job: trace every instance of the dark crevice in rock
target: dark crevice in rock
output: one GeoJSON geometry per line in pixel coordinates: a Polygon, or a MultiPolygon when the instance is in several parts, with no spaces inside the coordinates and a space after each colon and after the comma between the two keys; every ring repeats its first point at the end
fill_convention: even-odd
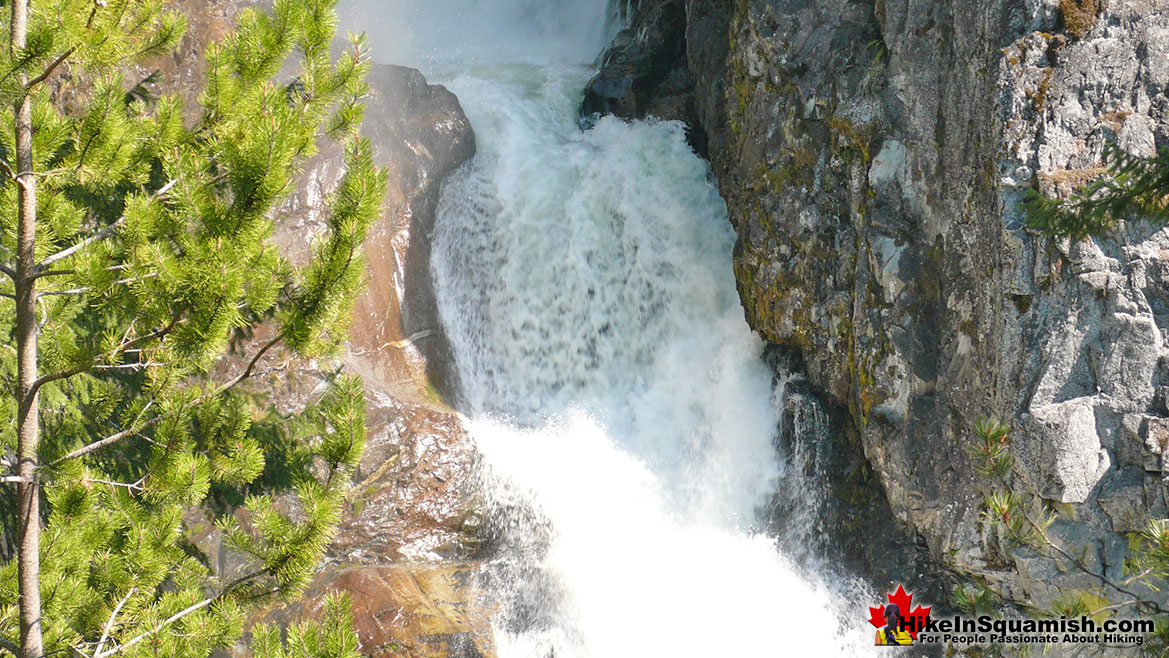
{"type": "Polygon", "coordinates": [[[686,7],[682,0],[646,0],[637,5],[630,19],[630,26],[621,30],[599,59],[601,69],[587,84],[579,111],[583,123],[587,124],[602,115],[613,115],[627,119],[638,119],[651,116],[669,120],[679,120],[686,124],[688,141],[698,154],[705,156],[707,152],[707,140],[695,108],[695,81],[686,65],[687,37],[686,7]]]}
{"type": "Polygon", "coordinates": [[[405,255],[403,293],[401,301],[401,334],[406,337],[417,336],[430,331],[426,338],[414,342],[424,357],[427,378],[446,403],[453,404],[459,388],[452,349],[439,316],[430,267],[431,247],[429,238],[435,222],[441,182],[461,164],[471,159],[475,153],[475,137],[455,95],[443,86],[429,85],[419,71],[398,67],[378,68],[371,75],[371,80],[385,80],[387,97],[398,100],[404,116],[421,118],[416,124],[405,123],[398,138],[404,144],[424,144],[433,158],[419,185],[417,195],[411,200],[410,217],[412,239],[405,255]],[[444,130],[443,125],[457,125],[459,130],[444,130]],[[448,115],[451,121],[437,120],[448,115]]]}
{"type": "MultiPolygon", "coordinates": [[[[776,385],[785,388],[778,446],[784,465],[784,476],[767,518],[772,533],[779,537],[786,553],[796,559],[826,561],[836,566],[838,572],[859,574],[879,589],[899,583],[925,600],[944,602],[953,584],[953,577],[937,567],[930,557],[926,540],[894,516],[877,474],[865,456],[858,433],[852,426],[846,409],[832,402],[829,396],[798,375],[782,384],[777,376],[776,385]]],[[[766,349],[764,359],[776,373],[802,373],[803,360],[797,351],[772,345],[766,349]]]]}

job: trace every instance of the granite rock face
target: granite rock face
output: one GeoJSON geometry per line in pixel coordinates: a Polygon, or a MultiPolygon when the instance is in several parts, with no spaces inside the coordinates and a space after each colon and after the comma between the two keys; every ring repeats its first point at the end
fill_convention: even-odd
{"type": "Polygon", "coordinates": [[[1106,142],[1143,156],[1169,145],[1169,7],[1153,0],[984,2],[897,0],[685,0],[687,68],[694,82],[694,106],[738,238],[734,266],[747,319],[767,340],[799,352],[811,383],[844,414],[843,442],[856,440],[879,480],[894,516],[927,547],[931,561],[963,579],[982,579],[1010,599],[1044,607],[1062,590],[1092,587],[1091,578],[1067,565],[1006,544],[980,517],[986,484],[975,474],[965,449],[974,420],[995,416],[1010,423],[1018,461],[1016,488],[1064,512],[1052,527],[1053,538],[1086,557],[1088,568],[1118,577],[1127,551],[1126,533],[1169,514],[1166,445],[1169,410],[1169,367],[1164,336],[1169,321],[1169,230],[1131,222],[1111,237],[1072,244],[1039,236],[1025,228],[1022,202],[1029,187],[1059,196],[1100,174],[1106,142]]]}
{"type": "MultiPolygon", "coordinates": [[[[454,94],[442,86],[428,84],[421,72],[405,67],[377,64],[370,73],[362,135],[372,142],[375,162],[389,172],[384,219],[372,227],[366,243],[367,288],[356,304],[350,344],[351,359],[361,374],[394,387],[396,396],[406,395],[423,404],[428,400],[413,394],[430,388],[429,397],[444,397],[455,388],[449,345],[438,320],[429,268],[430,256],[429,234],[434,224],[440,184],[444,177],[475,154],[474,133],[454,94]],[[411,386],[395,386],[405,378],[411,386]]],[[[323,142],[321,150],[307,165],[300,184],[283,209],[286,215],[273,238],[288,254],[307,257],[313,236],[324,230],[324,200],[341,178],[343,158],[339,145],[323,142]]]]}

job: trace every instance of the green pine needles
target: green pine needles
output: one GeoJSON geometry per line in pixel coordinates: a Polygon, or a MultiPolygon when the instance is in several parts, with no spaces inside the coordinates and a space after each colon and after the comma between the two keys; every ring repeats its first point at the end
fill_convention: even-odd
{"type": "Polygon", "coordinates": [[[1154,158],[1144,158],[1135,156],[1115,147],[1106,149],[1107,173],[1095,181],[1079,189],[1067,199],[1050,199],[1033,190],[1029,194],[1026,207],[1029,225],[1049,235],[1067,236],[1075,240],[1105,234],[1114,228],[1117,221],[1129,216],[1138,216],[1161,222],[1169,220],[1169,150],[1163,150],[1154,158]]]}
{"type": "MultiPolygon", "coordinates": [[[[1164,622],[1166,611],[1151,593],[1159,591],[1169,579],[1169,520],[1149,520],[1144,531],[1129,535],[1130,555],[1125,562],[1123,578],[1112,578],[1096,565],[1090,565],[1087,556],[1092,547],[1065,546],[1055,538],[1052,529],[1061,514],[1075,515],[1072,507],[1055,504],[1032,493],[1016,493],[1022,488],[1013,453],[1010,427],[994,418],[975,421],[971,429],[972,439],[967,448],[972,464],[989,489],[984,499],[983,521],[992,532],[989,537],[1000,558],[1010,560],[1020,551],[1038,554],[1053,560],[1061,569],[1079,571],[1097,584],[1088,591],[1072,591],[1054,602],[1052,609],[1038,612],[1051,616],[1086,616],[1102,618],[1120,611],[1132,611],[1153,617],[1157,624],[1153,633],[1146,636],[1140,650],[1146,655],[1163,656],[1169,649],[1169,627],[1164,622]]],[[[990,607],[992,596],[984,584],[977,587],[962,586],[953,590],[954,602],[967,612],[990,607]]]]}
{"type": "Polygon", "coordinates": [[[324,600],[322,618],[320,622],[296,624],[289,629],[287,641],[282,644],[279,630],[266,626],[258,626],[253,632],[252,651],[255,658],[359,658],[357,639],[353,633],[337,633],[334,629],[352,627],[351,601],[345,595],[329,594],[324,600]]]}
{"type": "MultiPolygon", "coordinates": [[[[350,313],[365,268],[360,246],[379,211],[387,179],[374,165],[370,144],[357,137],[370,62],[361,36],[334,60],[335,0],[276,0],[271,11],[242,10],[234,33],[206,50],[207,73],[197,112],[186,112],[178,96],[154,96],[149,79],[126,81],[117,68],[170,52],[184,32],[185,20],[158,0],[5,0],[13,18],[0,24],[7,46],[0,54],[0,316],[6,342],[0,358],[0,454],[0,560],[0,647],[24,658],[56,654],[101,658],[117,655],[204,656],[233,644],[243,633],[245,609],[256,602],[302,594],[330,540],[366,436],[362,382],[336,374],[327,392],[294,419],[283,418],[243,383],[255,374],[262,357],[278,346],[309,358],[332,353],[347,337],[350,313]],[[299,168],[324,139],[339,142],[345,152],[345,175],[327,203],[326,223],[307,262],[293,264],[269,240],[299,168]],[[184,535],[183,512],[198,507],[215,511],[239,569],[221,574],[184,535]],[[245,353],[228,368],[221,359],[231,350],[245,353]]],[[[329,599],[323,625],[293,628],[287,650],[270,630],[257,631],[255,650],[262,656],[304,655],[345,658],[357,655],[346,600],[329,599]]]]}

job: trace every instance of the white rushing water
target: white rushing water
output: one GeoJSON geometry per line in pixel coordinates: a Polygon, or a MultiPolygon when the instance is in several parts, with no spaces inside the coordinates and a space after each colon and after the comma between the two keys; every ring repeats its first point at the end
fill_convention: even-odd
{"type": "MultiPolygon", "coordinates": [[[[352,0],[349,16],[374,31],[392,21],[415,17],[406,48],[378,58],[410,62],[457,94],[477,133],[478,155],[445,183],[433,240],[433,266],[440,311],[455,351],[467,426],[484,458],[484,483],[500,529],[500,550],[484,586],[500,608],[495,640],[501,658],[617,658],[793,655],[810,656],[869,655],[873,630],[864,624],[871,595],[857,598],[841,593],[855,586],[825,575],[815,560],[788,558],[757,518],[781,489],[789,495],[816,495],[799,468],[785,468],[776,441],[784,388],[761,361],[762,344],[744,322],[730,266],[734,237],[706,164],[690,152],[678,123],[603,119],[586,132],[577,125],[575,110],[609,24],[604,1],[453,0],[382,3],[352,0]],[[457,35],[474,23],[476,36],[463,40],[457,35]]],[[[784,503],[791,528],[809,528],[815,504],[784,503]]]]}

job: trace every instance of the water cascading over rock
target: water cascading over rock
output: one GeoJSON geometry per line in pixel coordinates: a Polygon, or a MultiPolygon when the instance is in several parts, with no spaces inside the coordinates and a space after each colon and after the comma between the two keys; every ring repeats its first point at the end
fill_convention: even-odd
{"type": "Polygon", "coordinates": [[[1089,570],[1121,579],[1129,532],[1169,513],[1169,483],[1164,470],[1167,374],[1165,359],[1166,230],[1134,221],[1109,238],[1079,243],[1045,239],[1025,229],[1021,202],[1030,187],[1058,196],[1098,175],[1106,142],[1145,157],[1169,144],[1169,14],[1162,3],[1143,0],[993,2],[660,0],[685,9],[685,67],[694,81],[693,102],[738,239],[734,270],[749,323],[769,341],[800,352],[811,382],[847,413],[846,430],[857,437],[897,518],[927,546],[931,560],[965,580],[985,581],[1007,599],[1043,608],[1067,591],[1092,589],[1098,582],[1066,564],[1008,546],[981,518],[984,489],[965,451],[973,421],[996,416],[1011,423],[1019,466],[1018,490],[1065,511],[1051,529],[1053,539],[1086,558],[1089,570]]]}

